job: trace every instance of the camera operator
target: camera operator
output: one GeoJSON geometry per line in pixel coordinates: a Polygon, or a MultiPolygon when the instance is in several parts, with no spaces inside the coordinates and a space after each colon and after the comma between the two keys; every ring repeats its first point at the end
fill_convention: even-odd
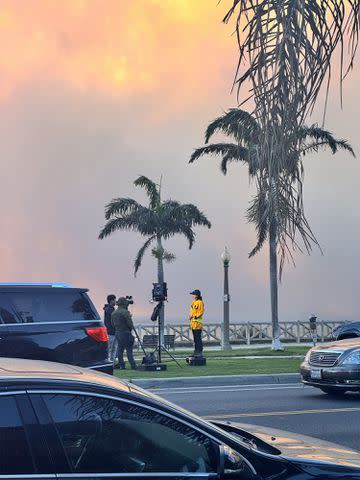
{"type": "Polygon", "coordinates": [[[133,353],[134,338],[132,334],[132,331],[134,327],[131,314],[128,309],[128,306],[133,303],[132,297],[120,297],[116,303],[117,309],[112,314],[111,321],[115,329],[115,334],[118,345],[118,356],[119,362],[118,367],[121,369],[125,369],[125,364],[123,356],[124,350],[126,350],[128,360],[132,369],[138,369],[134,360],[133,353]]]}

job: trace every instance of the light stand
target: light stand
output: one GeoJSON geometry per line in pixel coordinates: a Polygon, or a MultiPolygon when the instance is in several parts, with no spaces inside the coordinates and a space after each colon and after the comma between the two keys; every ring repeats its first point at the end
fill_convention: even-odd
{"type": "Polygon", "coordinates": [[[224,285],[223,308],[223,322],[222,329],[221,346],[222,350],[231,350],[230,339],[230,305],[229,282],[229,266],[231,258],[230,254],[226,246],[225,249],[221,256],[224,268],[224,285]]]}

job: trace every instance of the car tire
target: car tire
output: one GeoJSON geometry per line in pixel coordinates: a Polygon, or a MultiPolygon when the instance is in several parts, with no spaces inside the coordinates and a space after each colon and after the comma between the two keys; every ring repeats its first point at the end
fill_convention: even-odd
{"type": "Polygon", "coordinates": [[[321,387],[320,390],[329,395],[340,396],[344,395],[346,392],[346,390],[345,389],[341,389],[328,387],[321,387]]]}

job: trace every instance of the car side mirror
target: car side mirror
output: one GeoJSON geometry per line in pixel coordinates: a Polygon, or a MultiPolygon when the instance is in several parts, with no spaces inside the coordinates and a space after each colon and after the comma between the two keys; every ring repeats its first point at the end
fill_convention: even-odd
{"type": "Polygon", "coordinates": [[[221,480],[228,480],[232,479],[241,480],[257,480],[261,478],[257,474],[253,472],[249,465],[239,453],[234,450],[226,445],[218,445],[218,462],[217,477],[221,480]]]}
{"type": "Polygon", "coordinates": [[[218,446],[218,466],[217,470],[218,478],[220,479],[224,478],[225,470],[225,455],[224,444],[223,446],[222,444],[218,446]]]}

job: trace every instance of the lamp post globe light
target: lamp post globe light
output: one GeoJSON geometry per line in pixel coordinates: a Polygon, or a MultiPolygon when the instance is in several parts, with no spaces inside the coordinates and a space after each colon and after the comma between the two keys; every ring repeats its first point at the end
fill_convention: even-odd
{"type": "Polygon", "coordinates": [[[229,275],[228,273],[231,256],[226,246],[225,249],[221,256],[224,268],[224,285],[223,308],[223,320],[221,342],[221,346],[222,350],[230,350],[231,348],[229,337],[230,337],[230,305],[229,282],[229,275]]]}

